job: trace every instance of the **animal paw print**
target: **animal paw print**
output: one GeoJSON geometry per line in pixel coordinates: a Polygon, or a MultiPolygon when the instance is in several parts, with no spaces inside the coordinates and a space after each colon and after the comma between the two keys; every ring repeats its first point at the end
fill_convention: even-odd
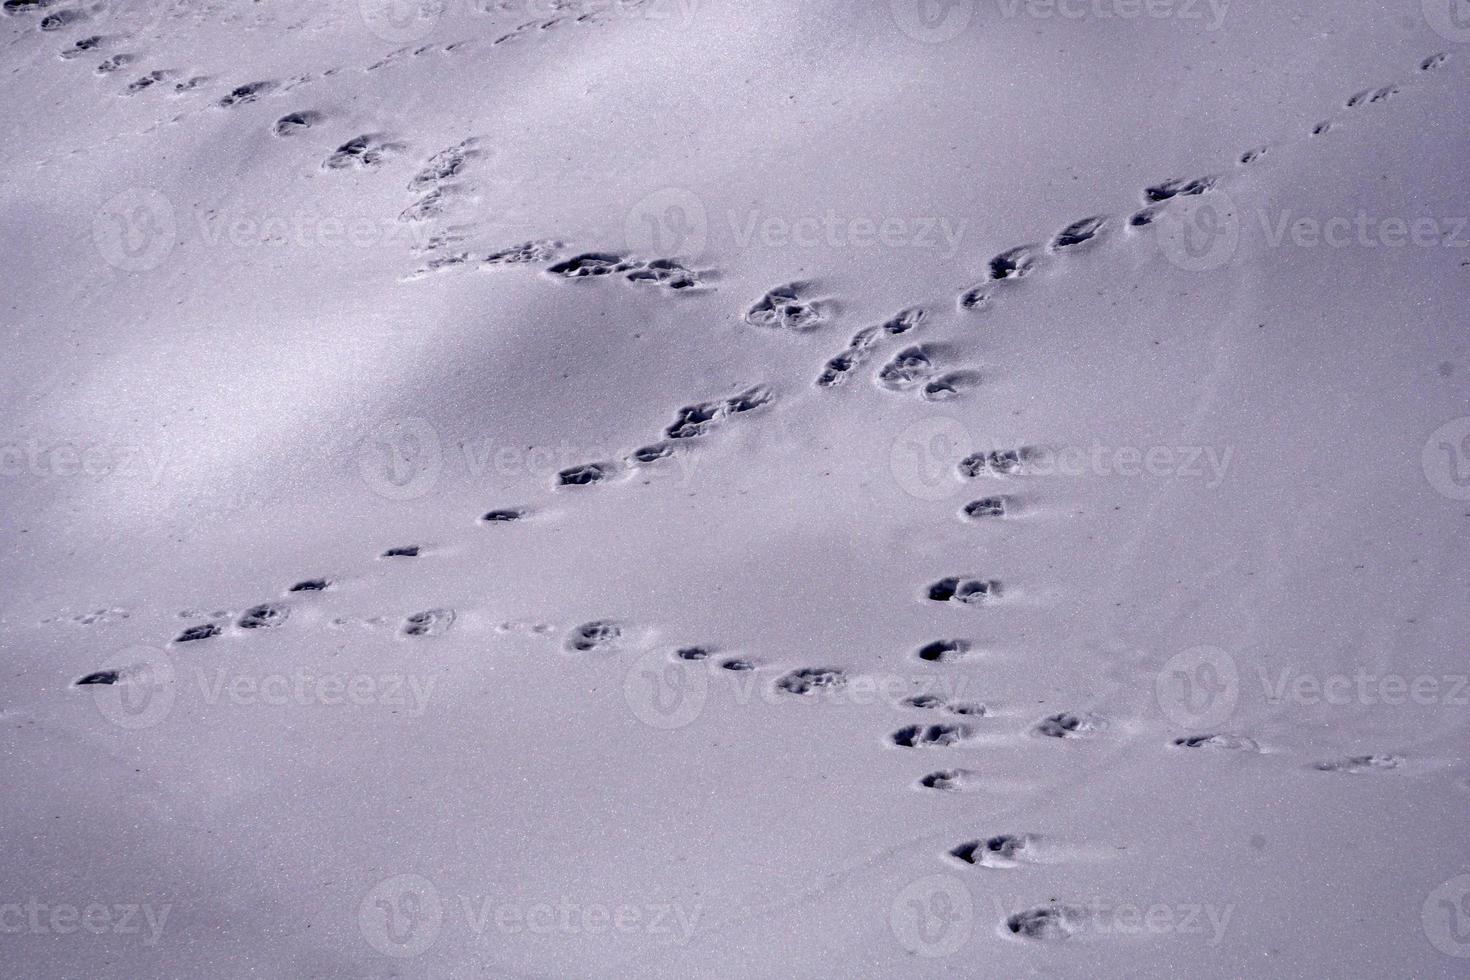
{"type": "Polygon", "coordinates": [[[278,86],[275,81],[257,81],[238,86],[216,103],[220,108],[230,108],[255,102],[262,96],[274,91],[278,86]]]}
{"type": "Polygon", "coordinates": [[[928,589],[926,595],[930,601],[971,605],[977,605],[998,597],[1001,592],[1001,584],[995,580],[985,580],[963,577],[949,577],[932,584],[928,589]]]}
{"type": "Polygon", "coordinates": [[[1004,922],[1005,930],[1012,935],[1028,940],[1048,942],[1060,941],[1070,938],[1080,929],[1084,916],[1082,911],[1073,907],[1054,903],[1049,905],[1028,910],[1010,915],[1004,922]]]}
{"type": "Polygon", "coordinates": [[[1023,473],[1027,463],[1039,458],[1041,451],[1033,447],[1023,447],[1018,449],[1008,450],[995,450],[988,453],[980,452],[966,456],[958,465],[959,474],[966,479],[974,479],[986,474],[1002,476],[1010,476],[1023,473]]]}
{"type": "Polygon", "coordinates": [[[973,787],[978,779],[979,774],[970,770],[962,769],[936,770],[920,778],[917,784],[920,788],[942,792],[962,792],[973,787]]]}
{"type": "Polygon", "coordinates": [[[436,608],[415,613],[406,617],[401,630],[403,635],[411,637],[431,637],[440,636],[447,632],[454,622],[457,614],[451,609],[443,608],[436,608]]]}
{"type": "Polygon", "coordinates": [[[1202,734],[1175,738],[1171,744],[1176,747],[1194,749],[1199,748],[1251,752],[1260,752],[1260,747],[1254,740],[1240,736],[1224,734],[1202,734]]]}
{"type": "Polygon", "coordinates": [[[322,114],[314,111],[299,111],[286,114],[279,118],[273,126],[272,131],[278,137],[289,137],[300,133],[319,124],[323,118],[322,114]]]}
{"type": "Polygon", "coordinates": [[[991,280],[999,282],[1024,278],[1034,271],[1038,256],[1036,247],[1031,245],[1022,245],[1003,252],[992,258],[988,264],[988,269],[991,280]]]}
{"type": "Polygon", "coordinates": [[[387,158],[403,150],[402,144],[390,141],[381,134],[363,134],[352,139],[343,144],[324,161],[323,168],[329,170],[370,169],[378,167],[387,158]]]}
{"type": "Polygon", "coordinates": [[[623,635],[623,629],[619,623],[609,620],[597,620],[575,627],[568,635],[565,641],[567,651],[581,653],[604,653],[611,652],[617,648],[623,635]]]}
{"type": "Polygon", "coordinates": [[[844,351],[828,360],[816,380],[817,387],[834,387],[844,383],[849,375],[866,359],[868,354],[878,341],[881,328],[867,327],[855,334],[844,351]]]}
{"type": "Polygon", "coordinates": [[[981,521],[997,518],[1001,518],[1014,513],[1015,505],[1012,498],[1005,496],[992,496],[979,499],[966,504],[962,510],[962,516],[971,521],[981,521]]]}
{"type": "Polygon", "coordinates": [[[1403,758],[1396,755],[1370,754],[1350,757],[1345,759],[1319,763],[1313,767],[1318,771],[1335,773],[1358,774],[1375,771],[1386,771],[1400,768],[1404,762],[1403,758]]]}
{"type": "Polygon", "coordinates": [[[971,641],[960,639],[933,641],[924,645],[917,651],[916,656],[921,660],[933,663],[950,663],[965,659],[972,649],[971,641]]]}
{"type": "Polygon", "coordinates": [[[1175,178],[1146,188],[1143,195],[1148,203],[1159,203],[1183,196],[1196,196],[1201,195],[1212,189],[1218,182],[1218,176],[1206,176],[1195,178],[1175,178]]]}
{"type": "Polygon", "coordinates": [[[985,839],[965,842],[950,850],[949,855],[963,864],[989,868],[1013,868],[1024,862],[1037,840],[1035,836],[1027,834],[1016,835],[1002,834],[985,839]]]}
{"type": "Polygon", "coordinates": [[[1396,85],[1389,85],[1363,91],[1355,94],[1346,102],[1347,108],[1355,108],[1371,104],[1375,104],[1387,101],[1401,91],[1396,85]]]}
{"type": "Polygon", "coordinates": [[[803,283],[792,283],[771,289],[745,313],[745,321],[751,325],[797,331],[809,330],[819,325],[825,318],[819,304],[802,298],[803,283]]]}
{"type": "Polygon", "coordinates": [[[557,487],[579,487],[595,485],[607,479],[611,472],[611,464],[603,463],[589,463],[568,468],[561,471],[557,474],[556,483],[557,487]]]}
{"type": "Polygon", "coordinates": [[[265,629],[278,627],[286,621],[289,615],[289,608],[285,606],[272,604],[261,604],[247,610],[241,615],[236,624],[240,629],[249,630],[265,629]]]}
{"type": "Polygon", "coordinates": [[[167,70],[154,70],[142,76],[130,83],[123,91],[123,96],[131,96],[150,88],[159,83],[173,76],[174,72],[167,70]]]}
{"type": "Polygon", "coordinates": [[[545,239],[523,242],[492,253],[485,258],[483,264],[489,266],[520,265],[545,262],[554,259],[563,246],[560,241],[545,239]]]}
{"type": "Polygon", "coordinates": [[[1038,735],[1049,738],[1062,739],[1080,738],[1099,730],[1102,726],[1101,720],[1094,716],[1067,712],[1062,712],[1044,718],[1034,726],[1033,731],[1038,735]]]}
{"type": "Polygon", "coordinates": [[[657,285],[673,290],[683,290],[697,287],[701,281],[700,273],[687,268],[674,259],[655,259],[642,266],[627,272],[625,278],[632,283],[657,285]]]}
{"type": "Polygon", "coordinates": [[[1078,220],[1065,228],[1054,237],[1050,245],[1052,252],[1059,252],[1079,246],[1093,240],[1101,234],[1107,223],[1106,216],[1095,216],[1078,220]]]}
{"type": "Polygon", "coordinates": [[[216,637],[222,633],[221,628],[215,623],[204,623],[188,627],[175,638],[174,643],[179,644],[196,642],[216,637]]]}
{"type": "Polygon", "coordinates": [[[834,668],[801,668],[790,672],[778,679],[775,683],[776,688],[792,695],[805,696],[824,690],[830,690],[840,688],[846,684],[846,675],[842,670],[834,668]]]}
{"type": "Polygon", "coordinates": [[[638,262],[614,253],[592,252],[577,255],[555,264],[546,270],[548,274],[565,279],[575,279],[601,277],[626,272],[638,267],[638,262]]]}
{"type": "Polygon", "coordinates": [[[894,745],[905,748],[937,748],[952,747],[971,737],[973,733],[969,727],[962,724],[945,723],[939,724],[906,726],[893,733],[889,738],[894,745]]]}

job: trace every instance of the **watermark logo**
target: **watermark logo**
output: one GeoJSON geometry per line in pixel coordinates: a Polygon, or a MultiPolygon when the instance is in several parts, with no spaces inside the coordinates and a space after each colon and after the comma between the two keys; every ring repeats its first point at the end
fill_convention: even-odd
{"type": "Polygon", "coordinates": [[[895,481],[903,491],[920,500],[931,501],[945,500],[959,492],[961,486],[955,477],[954,468],[964,455],[972,441],[967,428],[955,418],[941,416],[926,419],[907,427],[891,442],[889,450],[889,469],[895,481]]]}
{"type": "Polygon", "coordinates": [[[431,881],[417,874],[400,874],[381,881],[366,894],[359,905],[358,923],[361,934],[370,946],[383,955],[395,958],[411,958],[430,950],[437,940],[443,924],[444,910],[437,890],[431,881]]]}
{"type": "Polygon", "coordinates": [[[82,932],[92,935],[139,936],[142,946],[152,947],[157,946],[173,905],[127,902],[107,903],[93,901],[82,905],[70,902],[51,902],[32,897],[25,900],[0,902],[0,935],[70,936],[82,932]]]}
{"type": "Polygon", "coordinates": [[[890,928],[901,946],[909,952],[925,958],[942,958],[958,952],[969,940],[974,926],[974,910],[972,898],[963,880],[952,875],[938,874],[915,881],[901,891],[893,900],[890,911],[890,928]]]}
{"type": "Polygon", "coordinates": [[[1423,471],[1431,487],[1442,496],[1458,501],[1470,501],[1470,417],[1462,417],[1447,422],[1432,433],[1424,445],[1421,459],[1423,471]]]}
{"type": "Polygon", "coordinates": [[[641,199],[626,215],[624,228],[625,242],[630,251],[649,256],[696,258],[704,251],[708,240],[708,219],[703,201],[693,192],[683,188],[671,187],[657,190],[641,199]]]}
{"type": "Polygon", "coordinates": [[[1454,43],[1470,43],[1470,0],[1422,0],[1423,14],[1429,26],[1436,34],[1454,43]]]}
{"type": "Polygon", "coordinates": [[[644,654],[629,668],[624,681],[624,695],[626,702],[638,720],[651,727],[664,730],[683,728],[697,719],[702,712],[708,696],[708,672],[703,663],[672,659],[662,650],[651,650],[644,654]]]}
{"type": "Polygon", "coordinates": [[[1425,935],[1433,946],[1445,955],[1458,958],[1470,958],[1470,874],[1462,874],[1442,883],[1427,896],[1421,910],[1421,920],[1425,935]]]}
{"type": "Polygon", "coordinates": [[[114,268],[131,273],[147,272],[157,268],[174,249],[177,224],[174,207],[167,197],[153,189],[129,188],[109,199],[96,213],[93,224],[93,241],[103,259],[114,268]]]}
{"type": "Polygon", "coordinates": [[[1182,652],[1170,658],[1155,677],[1155,695],[1161,711],[1170,722],[1183,728],[1196,729],[1217,727],[1231,717],[1239,700],[1240,683],[1237,665],[1233,657],[1225,651],[1214,647],[1200,646],[1182,652]]]}
{"type": "Polygon", "coordinates": [[[1239,213],[1233,200],[1222,191],[1211,190],[1201,194],[1176,197],[1155,222],[1157,240],[1161,250],[1170,263],[1186,271],[1199,272],[1212,271],[1223,267],[1231,261],[1239,245],[1241,234],[1239,213]]]}
{"type": "Polygon", "coordinates": [[[444,11],[444,0],[359,0],[359,12],[364,25],[377,37],[390,43],[401,44],[424,39],[433,31],[444,11]]]}
{"type": "Polygon", "coordinates": [[[904,34],[923,43],[938,44],[953,40],[966,30],[974,17],[977,7],[975,0],[890,0],[890,9],[895,22],[904,34]]]}
{"type": "Polygon", "coordinates": [[[159,651],[143,647],[131,647],[121,652],[118,661],[137,665],[121,668],[114,684],[87,684],[99,714],[113,725],[129,731],[138,731],[155,727],[169,715],[177,696],[177,678],[174,670],[166,661],[151,659],[162,656],[159,651]]]}
{"type": "Polygon", "coordinates": [[[401,501],[419,499],[427,495],[435,488],[443,467],[443,451],[437,431],[429,422],[416,416],[399,419],[389,419],[379,423],[359,445],[358,464],[361,476],[372,491],[388,499],[401,501]]]}

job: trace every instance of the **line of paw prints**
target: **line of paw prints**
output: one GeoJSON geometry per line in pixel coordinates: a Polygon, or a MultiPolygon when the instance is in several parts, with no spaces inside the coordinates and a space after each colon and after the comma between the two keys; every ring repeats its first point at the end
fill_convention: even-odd
{"type": "Polygon", "coordinates": [[[633,473],[687,451],[693,443],[732,420],[764,409],[775,401],[775,395],[771,388],[763,384],[758,384],[721,399],[686,405],[678,409],[672,422],[665,427],[659,439],[630,452],[621,460],[604,460],[579,464],[560,471],[553,480],[555,489],[584,488],[608,482],[620,476],[633,473]]]}
{"type": "MultiPolygon", "coordinates": [[[[1047,245],[1027,244],[1008,249],[988,260],[985,280],[959,293],[956,304],[961,311],[983,312],[1009,288],[1033,275],[1046,261],[1079,251],[1109,233],[1118,219],[1105,215],[1093,215],[1073,222],[1053,235],[1047,245]]],[[[1225,178],[1223,174],[1207,174],[1202,176],[1170,179],[1145,187],[1142,194],[1144,206],[1127,217],[1126,226],[1134,231],[1156,224],[1173,202],[1204,195],[1218,187],[1225,178]]],[[[1348,112],[1385,104],[1405,91],[1408,80],[1360,90],[1346,100],[1344,107],[1348,112]]],[[[1235,160],[1240,167],[1248,167],[1261,161],[1273,148],[1269,145],[1260,145],[1244,151],[1235,160]]],[[[1441,51],[1418,62],[1417,76],[1436,71],[1447,63],[1449,55],[1441,51]]],[[[1308,138],[1323,136],[1334,128],[1338,120],[1334,118],[1319,122],[1310,128],[1308,138]]]]}

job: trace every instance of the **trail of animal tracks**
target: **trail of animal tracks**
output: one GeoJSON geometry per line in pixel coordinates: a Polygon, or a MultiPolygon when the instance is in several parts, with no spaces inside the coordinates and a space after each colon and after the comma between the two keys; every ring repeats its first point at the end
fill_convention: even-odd
{"type": "Polygon", "coordinates": [[[1470,38],[1446,3],[1087,4],[446,0],[442,3],[8,0],[0,17],[4,277],[0,452],[0,776],[0,975],[35,977],[248,976],[1460,976],[1470,953],[1466,644],[1470,519],[1470,197],[1464,188],[1470,38]]]}

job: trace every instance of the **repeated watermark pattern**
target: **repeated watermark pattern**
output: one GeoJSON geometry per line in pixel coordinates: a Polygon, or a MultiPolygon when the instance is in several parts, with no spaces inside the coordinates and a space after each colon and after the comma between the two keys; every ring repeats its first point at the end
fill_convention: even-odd
{"type": "Polygon", "coordinates": [[[67,936],[78,935],[135,937],[142,946],[152,947],[158,945],[173,907],[171,903],[133,902],[103,902],[92,900],[80,902],[46,900],[38,897],[28,897],[23,899],[0,901],[0,935],[15,937],[26,936],[67,936]]]}
{"type": "Polygon", "coordinates": [[[419,874],[404,873],[379,881],[363,895],[357,910],[358,928],[369,947],[390,958],[407,959],[421,955],[433,948],[447,930],[456,930],[465,941],[480,942],[500,937],[525,935],[554,936],[648,935],[686,943],[696,932],[704,913],[703,906],[661,901],[593,902],[562,895],[542,900],[504,901],[482,895],[458,894],[443,899],[433,881],[419,874]]]}
{"type": "Polygon", "coordinates": [[[160,651],[147,647],[131,647],[111,659],[120,666],[112,683],[90,683],[85,685],[99,713],[112,724],[129,731],[148,730],[166,721],[181,699],[189,699],[208,708],[274,708],[316,706],[383,710],[417,718],[426,713],[438,679],[430,675],[388,671],[317,671],[302,667],[280,671],[252,671],[222,667],[176,666],[163,659],[160,651]]]}

